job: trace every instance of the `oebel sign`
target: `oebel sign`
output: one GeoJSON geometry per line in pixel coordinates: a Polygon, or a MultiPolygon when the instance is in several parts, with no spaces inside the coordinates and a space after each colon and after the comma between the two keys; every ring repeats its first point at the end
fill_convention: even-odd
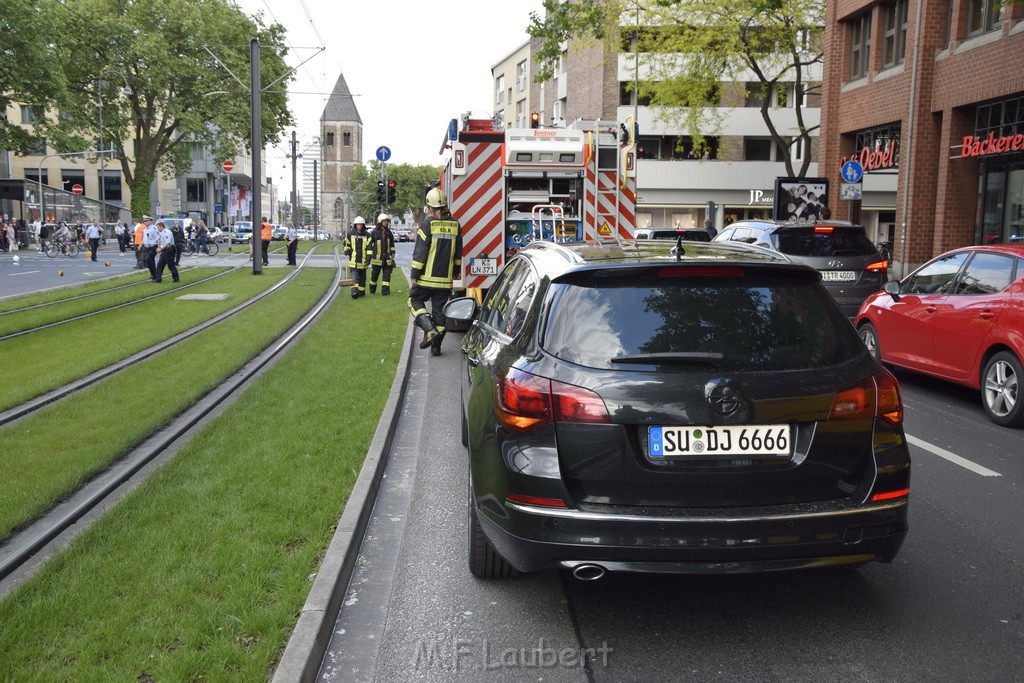
{"type": "Polygon", "coordinates": [[[230,173],[234,167],[234,162],[229,160],[224,161],[222,166],[224,171],[230,173]]]}
{"type": "Polygon", "coordinates": [[[1020,150],[1024,148],[1024,135],[1020,134],[1009,136],[996,137],[994,132],[990,132],[987,138],[983,140],[975,136],[964,136],[961,157],[982,156],[1020,150]]]}
{"type": "Polygon", "coordinates": [[[895,167],[895,153],[898,145],[894,142],[887,147],[883,149],[875,151],[868,147],[864,147],[859,154],[849,157],[842,157],[840,161],[840,169],[848,161],[853,160],[858,161],[865,171],[895,167]]]}

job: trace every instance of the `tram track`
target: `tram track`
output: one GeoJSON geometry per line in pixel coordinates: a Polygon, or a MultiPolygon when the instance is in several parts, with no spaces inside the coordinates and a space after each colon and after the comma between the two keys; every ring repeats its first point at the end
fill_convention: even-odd
{"type": "MultiPolygon", "coordinates": [[[[0,596],[6,593],[17,578],[42,562],[47,547],[62,547],[79,528],[79,521],[112,505],[121,495],[148,475],[148,465],[154,465],[172,456],[178,445],[192,437],[206,422],[228,406],[244,392],[251,380],[270,367],[319,317],[338,294],[338,286],[330,286],[327,291],[300,319],[226,380],[156,431],[140,445],[99,474],[91,478],[57,506],[0,542],[0,596]]],[[[342,273],[342,260],[335,249],[336,282],[342,273]]],[[[292,278],[293,274],[271,289],[278,288],[292,278]]],[[[241,309],[234,309],[219,317],[227,317],[241,309]]],[[[209,320],[204,329],[216,323],[209,320]]],[[[251,299],[244,307],[256,302],[251,299]]],[[[269,295],[270,290],[257,298],[269,295]]]]}

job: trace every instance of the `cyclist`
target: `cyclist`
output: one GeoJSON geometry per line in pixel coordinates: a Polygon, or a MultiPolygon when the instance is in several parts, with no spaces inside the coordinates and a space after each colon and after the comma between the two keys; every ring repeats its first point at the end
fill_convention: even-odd
{"type": "Polygon", "coordinates": [[[53,236],[53,240],[57,243],[62,253],[66,253],[68,245],[71,239],[71,231],[64,221],[60,221],[58,227],[53,236]]]}
{"type": "Polygon", "coordinates": [[[204,221],[202,219],[198,219],[193,225],[195,229],[194,237],[197,247],[202,250],[205,254],[209,255],[209,248],[207,244],[209,233],[204,221]]]}

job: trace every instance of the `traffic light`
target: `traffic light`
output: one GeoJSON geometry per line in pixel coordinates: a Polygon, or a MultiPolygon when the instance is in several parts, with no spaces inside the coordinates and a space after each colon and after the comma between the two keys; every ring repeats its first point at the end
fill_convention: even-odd
{"type": "Polygon", "coordinates": [[[377,182],[377,198],[379,203],[385,203],[387,198],[387,193],[385,183],[383,180],[377,182]]]}
{"type": "Polygon", "coordinates": [[[539,112],[532,112],[530,119],[530,128],[538,128],[540,121],[540,116],[539,112]]]}
{"type": "Polygon", "coordinates": [[[387,204],[391,204],[395,202],[396,198],[396,188],[397,184],[395,180],[390,180],[387,184],[387,204]]]}

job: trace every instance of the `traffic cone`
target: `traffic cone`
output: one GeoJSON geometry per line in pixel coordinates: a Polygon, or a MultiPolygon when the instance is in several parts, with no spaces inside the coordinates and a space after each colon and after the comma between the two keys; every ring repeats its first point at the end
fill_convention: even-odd
{"type": "Polygon", "coordinates": [[[85,260],[91,260],[91,251],[87,250],[85,252],[85,260]]]}
{"type": "Polygon", "coordinates": [[[104,263],[105,267],[109,267],[110,266],[110,262],[109,261],[105,261],[104,263]]]}
{"type": "Polygon", "coordinates": [[[61,277],[63,276],[64,272],[63,270],[59,270],[58,272],[58,276],[61,277]]]}

